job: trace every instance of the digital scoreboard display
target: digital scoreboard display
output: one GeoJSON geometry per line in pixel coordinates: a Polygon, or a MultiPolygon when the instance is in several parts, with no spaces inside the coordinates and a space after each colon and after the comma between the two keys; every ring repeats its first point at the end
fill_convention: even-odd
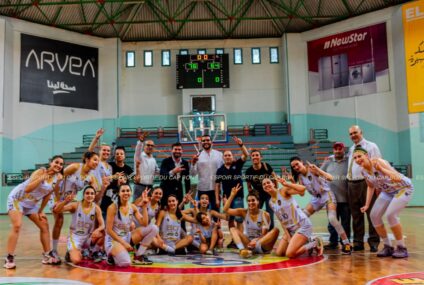
{"type": "Polygon", "coordinates": [[[177,55],[176,63],[177,69],[176,76],[177,74],[177,89],[194,88],[230,88],[229,79],[229,63],[228,54],[199,54],[197,55],[177,55]]]}

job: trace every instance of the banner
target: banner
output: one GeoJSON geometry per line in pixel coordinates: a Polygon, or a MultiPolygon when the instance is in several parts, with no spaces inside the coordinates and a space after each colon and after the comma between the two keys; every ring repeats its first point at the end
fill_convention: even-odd
{"type": "Polygon", "coordinates": [[[22,34],[21,35],[21,52],[20,75],[20,101],[40,104],[88,109],[98,110],[98,49],[60,41],[22,34]]]}
{"type": "Polygon", "coordinates": [[[424,112],[424,92],[423,94],[424,86],[424,1],[416,1],[403,5],[402,9],[405,47],[406,69],[407,92],[408,96],[408,107],[409,113],[424,112]]]}
{"type": "Polygon", "coordinates": [[[383,23],[322,38],[307,42],[308,58],[308,66],[309,88],[310,103],[314,103],[323,101],[350,97],[389,91],[390,87],[388,64],[387,39],[386,32],[386,24],[383,23]]]}

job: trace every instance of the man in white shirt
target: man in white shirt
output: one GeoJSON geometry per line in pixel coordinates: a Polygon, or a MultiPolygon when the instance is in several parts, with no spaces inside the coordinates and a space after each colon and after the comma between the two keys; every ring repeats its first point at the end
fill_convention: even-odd
{"type": "Polygon", "coordinates": [[[136,146],[134,158],[134,169],[136,169],[137,174],[135,178],[135,184],[133,198],[134,200],[141,196],[142,192],[147,188],[152,189],[155,176],[159,174],[159,170],[160,171],[155,158],[153,156],[154,149],[155,145],[153,141],[151,140],[144,141],[148,134],[147,132],[139,134],[139,139],[136,146]],[[137,169],[138,163],[139,165],[137,169]],[[144,151],[141,150],[144,149],[144,151]]]}
{"type": "MultiPolygon", "coordinates": [[[[363,148],[368,151],[368,156],[371,158],[382,157],[378,147],[375,143],[365,140],[363,137],[362,131],[359,126],[355,125],[349,129],[349,134],[351,139],[354,144],[350,147],[348,157],[349,157],[348,164],[347,181],[348,179],[348,199],[353,221],[352,226],[354,235],[353,240],[354,247],[353,248],[354,251],[360,251],[364,250],[364,245],[365,225],[364,214],[359,210],[364,204],[365,206],[367,191],[367,185],[359,167],[353,160],[353,152],[355,147],[359,145],[363,148]]],[[[377,252],[380,239],[371,222],[370,215],[371,210],[376,198],[375,193],[374,196],[367,212],[366,211],[369,227],[369,233],[368,242],[371,252],[377,252]]]]}
{"type": "Polygon", "coordinates": [[[217,169],[221,167],[224,163],[223,154],[219,151],[212,149],[212,141],[210,135],[204,135],[201,137],[202,149],[200,153],[193,157],[192,166],[189,173],[193,176],[198,175],[197,195],[199,198],[201,194],[208,194],[210,204],[212,209],[219,211],[219,202],[216,198],[215,191],[216,187],[215,186],[216,175],[217,169]]]}

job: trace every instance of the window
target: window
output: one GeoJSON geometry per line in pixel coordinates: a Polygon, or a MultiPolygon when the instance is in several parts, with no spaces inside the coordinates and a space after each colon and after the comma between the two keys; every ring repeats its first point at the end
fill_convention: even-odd
{"type": "Polygon", "coordinates": [[[202,55],[206,54],[206,49],[198,49],[197,52],[197,54],[202,54],[202,55]]]}
{"type": "Polygon", "coordinates": [[[162,56],[161,58],[162,66],[169,66],[171,65],[171,61],[170,54],[171,54],[170,50],[162,50],[162,56]]]}
{"type": "Polygon", "coordinates": [[[216,48],[215,50],[215,54],[224,54],[224,49],[222,48],[216,48]]]}
{"type": "Polygon", "coordinates": [[[147,51],[144,51],[144,65],[145,67],[149,67],[153,66],[153,51],[149,50],[145,50],[147,51]]]}
{"type": "Polygon", "coordinates": [[[188,49],[180,49],[179,54],[182,55],[188,55],[189,54],[188,49]]]}
{"type": "Polygon", "coordinates": [[[260,48],[252,48],[251,51],[251,56],[252,64],[260,64],[261,62],[261,57],[260,48]]]}
{"type": "Polygon", "coordinates": [[[135,67],[135,52],[133,51],[127,51],[126,54],[126,67],[135,67]]]}
{"type": "Polygon", "coordinates": [[[233,60],[234,64],[241,64],[243,63],[243,59],[242,50],[241,48],[234,48],[233,53],[233,60]]]}
{"type": "Polygon", "coordinates": [[[270,47],[269,51],[270,55],[269,53],[270,59],[270,63],[279,63],[279,54],[278,47],[270,47]]]}

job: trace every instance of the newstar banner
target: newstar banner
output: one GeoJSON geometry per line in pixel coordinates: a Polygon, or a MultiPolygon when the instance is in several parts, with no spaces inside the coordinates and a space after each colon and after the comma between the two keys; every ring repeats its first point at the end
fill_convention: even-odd
{"type": "Polygon", "coordinates": [[[308,58],[308,70],[310,103],[314,103],[322,101],[345,98],[369,94],[390,91],[386,29],[386,23],[380,23],[375,25],[338,34],[329,36],[311,41],[307,42],[308,58]]]}
{"type": "Polygon", "coordinates": [[[50,105],[80,108],[98,110],[98,49],[90,47],[54,40],[23,34],[21,34],[21,53],[20,76],[20,101],[50,105]]]}
{"type": "Polygon", "coordinates": [[[402,9],[403,13],[404,40],[405,44],[406,70],[407,91],[408,97],[408,105],[409,113],[424,112],[424,31],[424,1],[416,1],[403,5],[402,9]]]}

